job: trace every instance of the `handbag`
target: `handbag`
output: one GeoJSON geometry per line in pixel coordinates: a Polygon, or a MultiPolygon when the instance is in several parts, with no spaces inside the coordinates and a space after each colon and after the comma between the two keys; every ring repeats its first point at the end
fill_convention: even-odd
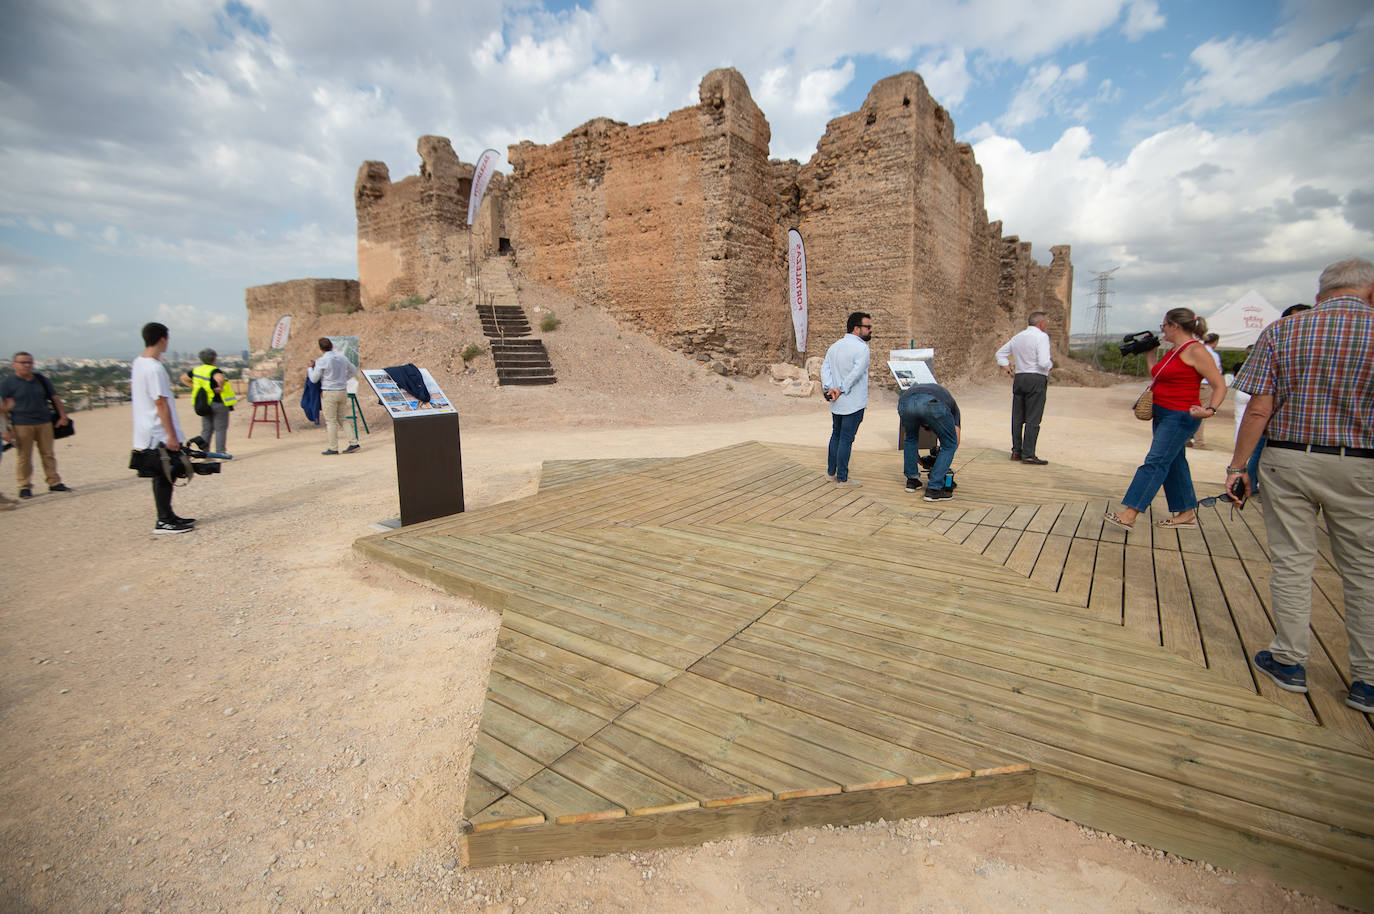
{"type": "Polygon", "coordinates": [[[1153,415],[1153,400],[1152,385],[1143,391],[1135,402],[1132,408],[1136,418],[1141,420],[1148,421],[1152,419],[1153,415]]]}
{"type": "MultiPolygon", "coordinates": [[[[1155,377],[1134,403],[1132,409],[1136,418],[1146,422],[1153,419],[1153,396],[1152,389],[1158,376],[1157,372],[1155,377]]],[[[1165,361],[1164,365],[1187,346],[1194,341],[1190,341],[1172,351],[1165,361]]],[[[1164,366],[1160,365],[1160,373],[1164,366]]]]}
{"type": "Polygon", "coordinates": [[[74,423],[69,416],[66,424],[62,426],[56,425],[60,418],[54,413],[51,419],[53,426],[53,438],[56,440],[70,437],[75,434],[74,423]]]}

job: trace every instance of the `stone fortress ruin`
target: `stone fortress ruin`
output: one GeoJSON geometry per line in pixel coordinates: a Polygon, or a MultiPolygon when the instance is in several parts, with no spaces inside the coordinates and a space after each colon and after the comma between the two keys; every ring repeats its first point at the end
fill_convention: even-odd
{"type": "Polygon", "coordinates": [[[856,309],[873,314],[874,380],[886,377],[886,350],[914,345],[936,349],[935,373],[945,382],[966,378],[1037,309],[1049,312],[1054,350],[1067,352],[1073,271],[1067,246],[1053,246],[1048,267],[1034,261],[1029,243],[1001,235],[1001,223],[986,218],[981,171],[968,144],[955,142],[953,122],[914,72],[878,81],[858,111],[832,120],[808,163],[769,159],[770,126],[738,71],[720,68],[701,80],[698,104],[638,127],[594,118],[551,145],[521,142],[507,149],[511,173],[493,178],[471,231],[465,223],[474,166],[461,162],[445,137],[419,138],[420,173],[393,183],[384,162],[364,162],[355,183],[359,280],[299,280],[247,289],[250,344],[262,349],[279,316],[386,310],[407,299],[471,304],[476,276],[501,263],[518,289],[522,277],[598,307],[670,348],[734,374],[755,374],[772,362],[799,363],[785,288],[788,228],[798,228],[807,246],[809,313],[808,356],[817,356],[844,331],[845,316],[856,309]]]}

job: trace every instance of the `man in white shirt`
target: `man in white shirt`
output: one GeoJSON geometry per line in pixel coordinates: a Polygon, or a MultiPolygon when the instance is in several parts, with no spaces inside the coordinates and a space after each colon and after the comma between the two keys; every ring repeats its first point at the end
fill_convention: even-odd
{"type": "Polygon", "coordinates": [[[1029,314],[1027,328],[1014,336],[996,352],[996,361],[1006,374],[1013,376],[1012,425],[1011,459],[1030,465],[1044,465],[1049,462],[1036,456],[1036,445],[1045,403],[1049,372],[1052,368],[1050,340],[1046,331],[1048,325],[1047,314],[1041,310],[1029,314]]]}
{"type": "Polygon", "coordinates": [[[870,353],[868,343],[872,330],[872,318],[868,313],[854,312],[847,318],[847,334],[829,348],[822,365],[821,377],[825,398],[829,403],[832,416],[832,434],[828,445],[827,476],[842,485],[861,486],[860,481],[849,479],[849,461],[855,436],[862,420],[868,397],[870,353]]]}
{"type": "MultiPolygon", "coordinates": [[[[169,453],[179,452],[182,434],[174,405],[169,376],[160,359],[168,344],[168,329],[164,324],[153,322],[145,325],[141,330],[145,348],[141,356],[132,361],[130,387],[133,417],[132,446],[136,452],[164,446],[169,453]]],[[[191,532],[196,519],[178,517],[172,510],[173,485],[166,475],[157,471],[151,477],[157,516],[154,534],[174,534],[191,532]]]]}
{"type": "MultiPolygon", "coordinates": [[[[317,343],[323,355],[309,363],[308,379],[321,384],[321,412],[326,422],[328,438],[328,448],[321,453],[326,456],[339,454],[338,446],[340,429],[343,424],[345,407],[348,401],[347,383],[356,373],[356,369],[347,358],[333,349],[332,341],[327,337],[320,337],[317,343]]],[[[346,454],[360,450],[355,427],[349,446],[342,452],[346,454]]]]}

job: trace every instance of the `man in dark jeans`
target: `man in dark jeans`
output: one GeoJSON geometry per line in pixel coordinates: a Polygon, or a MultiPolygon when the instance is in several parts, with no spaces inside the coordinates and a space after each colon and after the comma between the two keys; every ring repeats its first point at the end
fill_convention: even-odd
{"type": "Polygon", "coordinates": [[[905,491],[913,493],[920,489],[919,468],[919,433],[922,426],[929,428],[934,432],[939,442],[938,452],[931,470],[924,500],[933,502],[952,498],[953,485],[945,485],[961,435],[961,424],[959,407],[949,391],[938,383],[915,384],[900,394],[897,408],[904,432],[903,454],[906,482],[905,491]]]}

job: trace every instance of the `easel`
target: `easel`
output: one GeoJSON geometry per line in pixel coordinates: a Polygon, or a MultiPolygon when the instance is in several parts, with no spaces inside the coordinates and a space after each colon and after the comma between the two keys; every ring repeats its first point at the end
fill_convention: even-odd
{"type": "Polygon", "coordinates": [[[370,435],[370,429],[366,421],[365,415],[362,414],[357,396],[358,383],[356,378],[350,378],[347,383],[347,391],[350,403],[350,414],[347,418],[352,421],[354,432],[353,439],[358,440],[358,420],[362,420],[364,432],[370,435]]]}
{"type": "Polygon", "coordinates": [[[254,410],[250,425],[248,439],[252,436],[253,427],[260,422],[264,424],[273,424],[276,429],[276,437],[280,438],[280,424],[284,422],[289,434],[291,430],[285,409],[280,400],[272,401],[256,401],[252,403],[254,410]],[[262,418],[259,418],[259,408],[262,408],[262,418]]]}

